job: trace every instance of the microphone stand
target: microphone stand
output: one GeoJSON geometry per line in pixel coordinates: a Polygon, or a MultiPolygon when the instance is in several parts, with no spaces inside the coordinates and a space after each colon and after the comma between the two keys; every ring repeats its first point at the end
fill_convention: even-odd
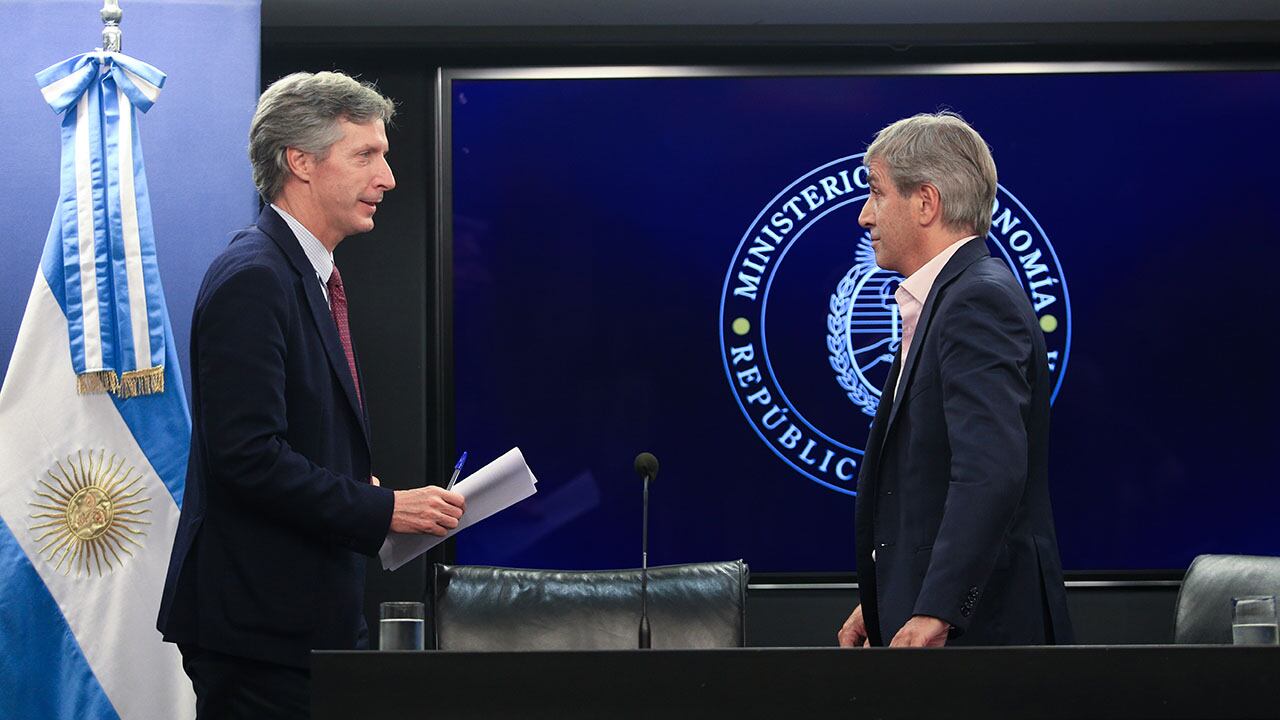
{"type": "Polygon", "coordinates": [[[641,598],[642,602],[639,632],[639,649],[647,649],[651,648],[650,626],[647,614],[647,530],[648,498],[650,475],[646,474],[644,478],[643,503],[642,552],[642,577],[641,598]]]}

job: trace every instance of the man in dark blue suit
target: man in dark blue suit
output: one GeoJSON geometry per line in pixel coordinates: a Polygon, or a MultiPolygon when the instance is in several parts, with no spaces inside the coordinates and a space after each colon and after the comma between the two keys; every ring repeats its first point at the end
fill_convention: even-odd
{"type": "Polygon", "coordinates": [[[366,405],[348,323],[346,293],[331,253],[347,236],[371,230],[377,205],[396,183],[386,160],[388,145],[385,129],[395,107],[372,86],[338,73],[300,73],[280,79],[263,93],[250,128],[250,155],[259,192],[268,203],[255,225],[240,232],[209,268],[197,298],[192,331],[193,431],[185,498],[157,624],[166,640],[178,643],[195,689],[199,717],[306,717],[309,712],[309,654],[312,649],[353,649],[368,646],[363,616],[365,557],[377,554],[389,531],[443,534],[457,526],[464,509],[463,497],[435,486],[392,492],[373,478],[366,405]]]}
{"type": "Polygon", "coordinates": [[[1050,373],[1044,339],[1029,301],[1006,264],[989,255],[985,243],[996,193],[996,169],[986,142],[956,114],[942,113],[903,119],[881,130],[865,153],[871,191],[858,222],[870,231],[878,265],[906,276],[897,292],[903,334],[870,435],[857,487],[856,540],[861,602],[837,634],[841,646],[882,645],[909,646],[1072,643],[1047,478],[1050,395],[1050,373]]]}

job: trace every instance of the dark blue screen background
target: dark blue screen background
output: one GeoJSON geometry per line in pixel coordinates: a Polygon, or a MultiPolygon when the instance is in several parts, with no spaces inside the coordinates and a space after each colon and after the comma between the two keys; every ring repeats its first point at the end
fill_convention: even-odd
{"type": "MultiPolygon", "coordinates": [[[[534,80],[454,80],[450,99],[456,396],[456,436],[476,467],[518,444],[540,481],[537,496],[465,533],[457,543],[460,562],[569,568],[630,567],[639,562],[640,486],[630,466],[637,451],[652,450],[663,464],[651,494],[651,564],[744,557],[754,571],[847,572],[853,569],[853,497],[822,487],[786,465],[757,435],[735,400],[722,359],[719,310],[726,274],[754,219],[779,191],[820,165],[863,151],[877,129],[902,116],[949,107],[965,116],[990,142],[1003,185],[1034,215],[1056,250],[1071,295],[1071,355],[1053,413],[1051,482],[1064,565],[1073,570],[1179,568],[1203,551],[1280,554],[1275,515],[1280,504],[1273,459],[1277,430],[1272,270],[1280,265],[1274,218],[1280,170],[1274,127],[1280,112],[1280,73],[1207,73],[534,80]]],[[[868,421],[836,386],[823,344],[828,299],[854,259],[859,201],[832,211],[808,245],[796,243],[779,272],[766,338],[779,380],[811,421],[833,435],[864,433],[868,421]]]]}

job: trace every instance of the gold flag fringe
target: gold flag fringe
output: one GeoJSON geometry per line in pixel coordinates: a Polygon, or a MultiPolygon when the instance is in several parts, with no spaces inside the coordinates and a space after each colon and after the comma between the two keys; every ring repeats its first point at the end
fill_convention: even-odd
{"type": "Polygon", "coordinates": [[[83,395],[88,394],[111,393],[125,399],[147,395],[163,393],[165,389],[163,365],[145,369],[126,372],[121,376],[110,370],[88,372],[77,376],[77,393],[83,395]]]}
{"type": "Polygon", "coordinates": [[[105,370],[84,373],[77,376],[77,393],[83,395],[110,392],[115,393],[119,391],[120,381],[115,372],[111,370],[105,370]]]}
{"type": "Polygon", "coordinates": [[[164,393],[164,369],[162,365],[150,368],[126,372],[121,376],[121,386],[119,392],[121,398],[129,398],[160,393],[164,393]]]}

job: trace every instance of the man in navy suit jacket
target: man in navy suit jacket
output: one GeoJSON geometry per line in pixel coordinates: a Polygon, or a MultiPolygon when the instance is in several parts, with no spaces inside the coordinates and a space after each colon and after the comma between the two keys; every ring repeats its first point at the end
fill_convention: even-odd
{"type": "Polygon", "coordinates": [[[947,643],[976,645],[1072,643],[1047,478],[1050,378],[1045,342],[1028,299],[1006,264],[988,254],[985,241],[996,194],[996,169],[986,142],[956,114],[942,113],[903,119],[881,130],[865,154],[871,192],[858,220],[870,232],[878,266],[906,276],[896,293],[902,321],[902,343],[892,367],[870,435],[857,487],[856,540],[861,602],[837,634],[841,645],[941,646],[947,643]]]}
{"type": "Polygon", "coordinates": [[[355,649],[368,645],[363,613],[365,557],[377,554],[389,531],[446,534],[464,513],[463,497],[435,486],[392,492],[373,478],[367,416],[347,320],[346,295],[331,253],[347,236],[371,230],[378,203],[396,183],[385,158],[388,148],[385,127],[395,107],[373,87],[338,73],[298,74],[280,79],[263,93],[250,129],[250,152],[258,192],[269,202],[255,225],[240,232],[209,268],[197,298],[192,331],[193,431],[185,498],[157,624],[166,640],[178,643],[195,689],[199,717],[306,717],[309,712],[309,654],[312,649],[355,649]]]}

